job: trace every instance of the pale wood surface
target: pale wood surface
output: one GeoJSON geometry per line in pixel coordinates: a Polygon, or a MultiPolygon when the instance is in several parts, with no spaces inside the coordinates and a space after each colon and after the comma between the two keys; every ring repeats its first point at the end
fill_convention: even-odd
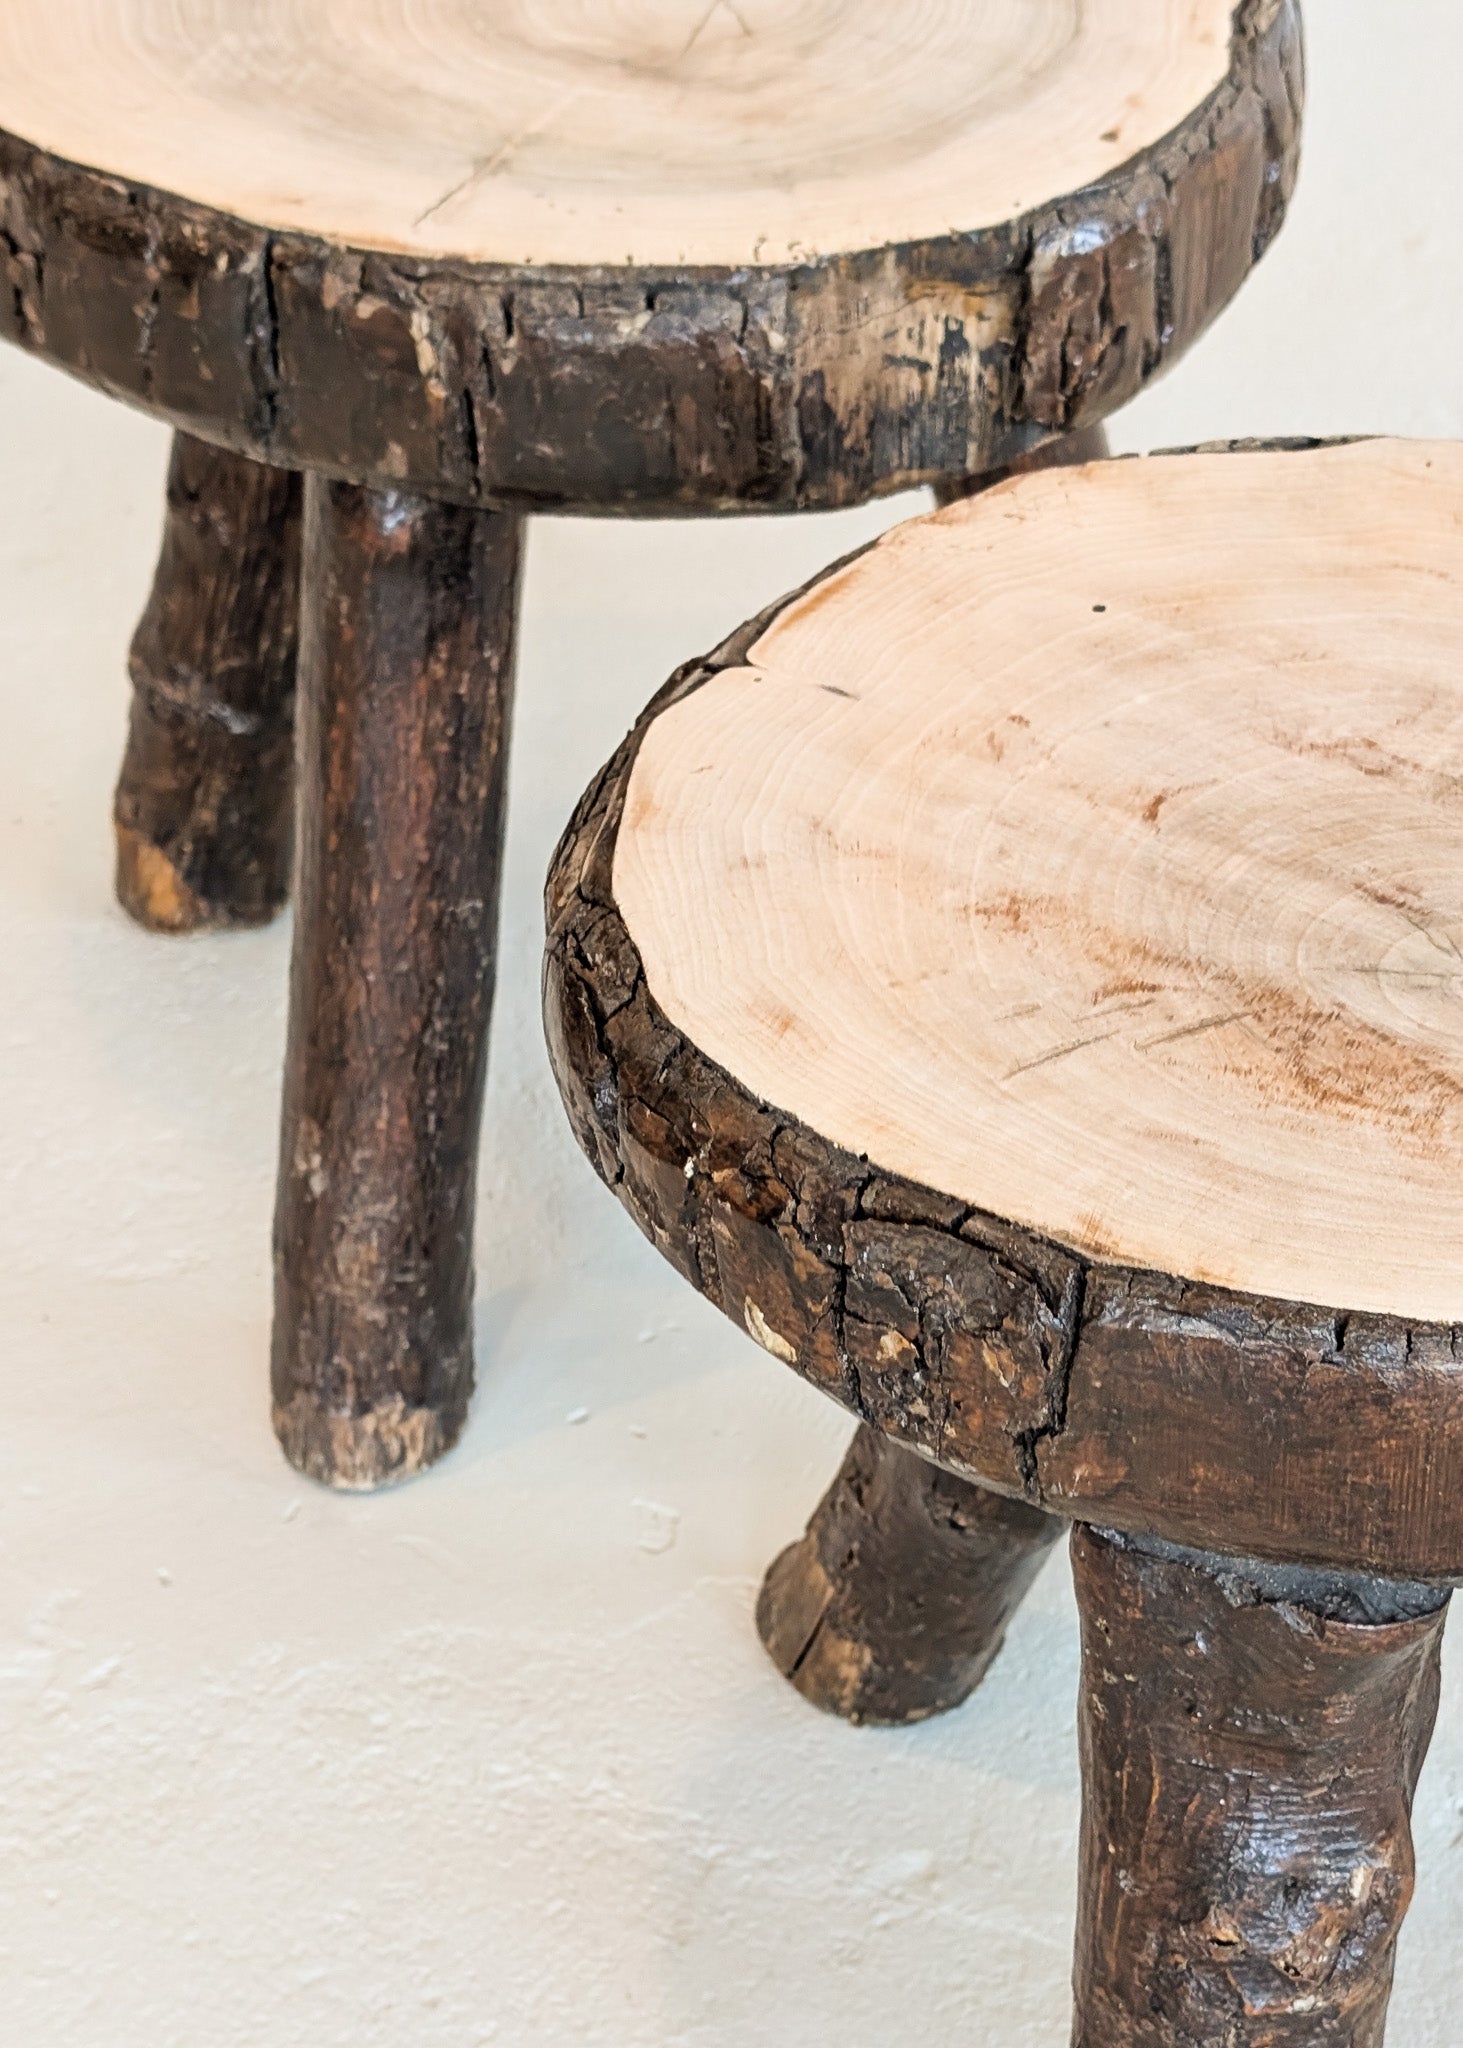
{"type": "Polygon", "coordinates": [[[335,0],[9,0],[0,14],[0,126],[61,157],[182,195],[254,223],[389,250],[523,264],[774,264],[993,225],[1085,185],[1167,134],[1226,77],[1232,0],[841,0],[335,0]]]}
{"type": "Polygon", "coordinates": [[[758,1097],[881,1167],[1048,1234],[1089,1256],[1303,1302],[1438,1321],[1463,1320],[1463,592],[1463,447],[1379,441],[1312,451],[1229,453],[1104,464],[1022,478],[896,532],[781,614],[748,656],[651,722],[634,770],[615,859],[614,892],[654,995],[675,1025],[758,1097]]]}

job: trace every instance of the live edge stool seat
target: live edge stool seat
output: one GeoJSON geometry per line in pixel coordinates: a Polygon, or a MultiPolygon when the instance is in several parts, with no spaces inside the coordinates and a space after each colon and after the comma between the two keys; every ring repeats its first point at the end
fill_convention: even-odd
{"type": "Polygon", "coordinates": [[[1463,445],[1375,441],[1213,449],[1016,476],[884,537],[683,670],[658,697],[582,803],[551,869],[545,1007],[552,1059],[579,1142],[639,1225],[694,1288],[860,1422],[846,1463],[803,1538],[771,1568],[757,1613],[766,1647],[809,1700],[856,1720],[910,1721],[957,1704],[981,1678],[1046,1548],[1070,1524],[1084,1646],[1079,1728],[1084,1782],[1075,2028],[1077,2048],[1374,2048],[1382,2039],[1396,1936],[1413,1887],[1409,1809],[1433,1722],[1448,1584],[1463,1574],[1463,784],[1463,445]]]}
{"type": "Polygon", "coordinates": [[[10,0],[0,14],[0,334],[178,428],[158,582],[132,651],[134,719],[116,804],[119,896],[141,923],[167,932],[265,921],[295,888],[296,924],[276,1235],[274,1420],[287,1455],[317,1479],[366,1487],[418,1472],[456,1439],[471,1391],[472,1194],[491,1001],[521,526],[530,512],[700,513],[833,507],[926,482],[948,496],[1043,449],[1081,454],[1108,413],[1179,356],[1235,292],[1280,225],[1295,177],[1302,66],[1295,0],[1038,0],[1020,9],[953,0],[908,10],[877,0],[646,0],[600,9],[560,0],[386,0],[367,9],[285,0],[257,20],[233,0],[10,0]]]}

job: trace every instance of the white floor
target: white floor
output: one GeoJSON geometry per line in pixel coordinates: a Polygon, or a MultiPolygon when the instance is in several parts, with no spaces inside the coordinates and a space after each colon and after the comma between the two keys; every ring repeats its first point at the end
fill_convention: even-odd
{"type": "MultiPolygon", "coordinates": [[[[152,566],[166,438],[159,429],[17,357],[0,359],[0,1376],[0,2036],[26,2048],[560,2048],[1057,2048],[1065,2041],[1077,1791],[1072,1725],[1077,1643],[1064,1560],[1048,1569],[988,1686],[963,1713],[910,1734],[855,1733],[806,1709],[766,1665],[750,1620],[760,1570],[819,1495],[848,1433],[842,1417],[688,1294],[638,1237],[577,1156],[558,1111],[537,1028],[538,889],[551,843],[582,785],[671,666],[914,502],[835,519],[662,527],[540,523],[530,553],[501,984],[479,1242],[481,1390],[463,1447],[430,1477],[392,1496],[337,1500],[297,1479],[278,1458],[266,1418],[267,1253],[288,929],[221,941],[148,940],[110,902],[107,812],[126,708],[121,656],[152,566]]],[[[1125,448],[1269,431],[1463,432],[1463,263],[1453,198],[1463,165],[1455,98],[1463,31],[1453,0],[1313,0],[1311,149],[1291,227],[1242,301],[1183,367],[1118,425],[1125,448]]],[[[1463,1979],[1463,1687],[1452,1670],[1418,1811],[1421,1891],[1402,1946],[1392,2039],[1416,2048],[1451,2045],[1463,1979]]]]}

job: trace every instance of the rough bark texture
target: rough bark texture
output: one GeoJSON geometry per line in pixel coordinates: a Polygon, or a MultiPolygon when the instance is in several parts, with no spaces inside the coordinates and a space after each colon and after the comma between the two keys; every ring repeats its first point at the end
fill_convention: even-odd
{"type": "Polygon", "coordinates": [[[307,486],[300,692],[300,858],[278,1205],[276,1214],[275,1423],[288,1457],[313,1478],[358,1489],[408,1476],[442,1454],[459,1434],[472,1384],[472,1235],[476,1154],[493,983],[519,550],[518,520],[310,479],[307,486]]]}
{"type": "Polygon", "coordinates": [[[776,1560],[763,1585],[757,1612],[758,1629],[775,1664],[809,1702],[858,1724],[899,1725],[920,1721],[957,1706],[977,1688],[1002,1646],[1007,1626],[1065,1525],[1058,1519],[954,1477],[865,1425],[856,1434],[843,1465],[800,1540],[776,1560]]]}
{"type": "Polygon", "coordinates": [[[169,473],[163,545],[150,601],[133,640],[129,664],[134,693],[129,739],[115,802],[118,900],[140,924],[165,932],[264,924],[281,908],[288,891],[292,840],[293,714],[299,598],[300,479],[179,434],[175,439],[169,473]]]}
{"type": "Polygon", "coordinates": [[[1072,1547],[1084,1637],[1079,1727],[1084,1787],[1073,2048],[1380,2048],[1398,1932],[1413,1891],[1410,1808],[1436,1713],[1446,1596],[1431,1590],[1261,1571],[1191,1553],[1156,1556],[1080,1528],[1072,1547]]]}
{"type": "Polygon", "coordinates": [[[722,668],[739,665],[780,604],[671,680],[583,800],[560,845],[548,878],[545,1012],[552,1062],[581,1147],[642,1229],[686,1278],[767,1348],[862,1419],[951,1470],[1058,1514],[1156,1533],[1198,1547],[1425,1580],[1463,1574],[1463,1330],[1277,1300],[1091,1262],[1037,1234],[883,1171],[751,1095],[672,1026],[655,1000],[613,896],[613,859],[624,795],[642,735],[657,716],[722,668]]]}
{"type": "Polygon", "coordinates": [[[54,159],[16,136],[0,136],[0,333],[190,431],[272,463],[510,507],[833,505],[942,476],[989,472],[1048,434],[1097,422],[1183,352],[1234,293],[1279,228],[1295,178],[1302,85],[1299,13],[1293,0],[1243,0],[1236,10],[1229,79],[1164,141],[1082,192],[999,228],[782,268],[534,271],[408,258],[259,229],[171,196],[54,159]]]}

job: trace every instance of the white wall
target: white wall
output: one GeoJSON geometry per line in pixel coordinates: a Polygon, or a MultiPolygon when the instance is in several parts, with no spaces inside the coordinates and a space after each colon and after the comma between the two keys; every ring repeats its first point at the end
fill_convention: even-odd
{"type": "MultiPolygon", "coordinates": [[[[151,567],[166,440],[158,429],[10,354],[0,361],[0,1416],[0,2027],[28,2048],[562,2048],[1058,2048],[1065,2040],[1077,1790],[1072,1725],[1077,1646],[1064,1561],[1048,1570],[985,1691],[963,1713],[910,1734],[858,1734],[806,1710],[766,1665],[749,1618],[762,1566],[799,1525],[838,1459],[847,1424],[676,1283],[593,1180],[565,1133],[540,1047],[536,1008],[539,883],[552,840],[587,778],[670,667],[908,505],[832,519],[666,527],[541,523],[531,545],[501,988],[480,1233],[482,1389],[463,1448],[425,1482],[375,1500],[329,1499],[283,1468],[266,1424],[267,1247],[288,932],[170,945],[135,933],[109,903],[107,807],[126,712],[120,658],[151,567]]],[[[1312,0],[1309,156],[1291,223],[1257,279],[1191,359],[1117,424],[1123,448],[1270,431],[1463,432],[1460,358],[1463,17],[1450,0],[1312,0]]],[[[1417,1815],[1422,1889],[1403,1944],[1392,2039],[1450,2048],[1463,1980],[1463,1695],[1452,1673],[1417,1815]]]]}

